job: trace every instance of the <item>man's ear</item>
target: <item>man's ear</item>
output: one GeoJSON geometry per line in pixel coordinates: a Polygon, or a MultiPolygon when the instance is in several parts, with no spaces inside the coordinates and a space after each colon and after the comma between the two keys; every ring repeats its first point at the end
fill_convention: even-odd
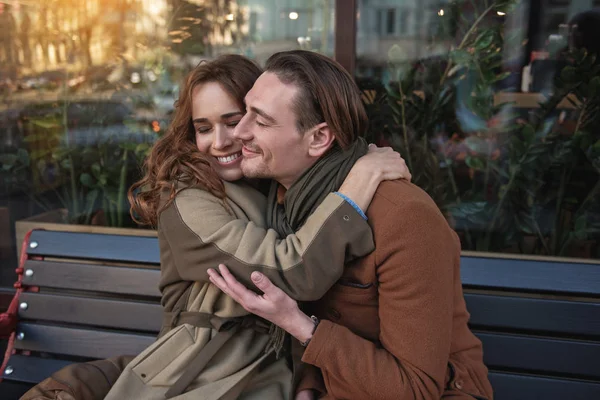
{"type": "Polygon", "coordinates": [[[320,157],[324,155],[332,146],[335,140],[335,136],[327,124],[324,122],[317,125],[309,132],[308,143],[308,152],[311,157],[320,157]]]}

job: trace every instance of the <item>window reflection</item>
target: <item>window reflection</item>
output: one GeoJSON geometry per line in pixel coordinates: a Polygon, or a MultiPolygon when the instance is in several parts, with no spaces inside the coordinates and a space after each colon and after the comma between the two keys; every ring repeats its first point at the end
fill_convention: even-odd
{"type": "Polygon", "coordinates": [[[399,149],[412,169],[414,181],[433,197],[459,235],[464,250],[587,258],[600,258],[600,171],[597,158],[600,147],[600,64],[597,60],[600,10],[592,10],[593,1],[544,1],[542,10],[528,10],[529,1],[411,1],[359,0],[356,75],[363,92],[371,122],[370,139],[399,149]],[[532,37],[526,37],[531,26],[534,33],[532,37]]]}
{"type": "Polygon", "coordinates": [[[320,52],[332,56],[334,48],[334,0],[304,1],[238,0],[17,0],[0,2],[0,231],[3,236],[0,246],[1,285],[12,285],[17,245],[24,234],[21,222],[25,220],[67,224],[93,225],[120,229],[137,227],[130,218],[126,190],[139,176],[141,163],[152,144],[167,128],[181,80],[189,70],[203,60],[213,58],[223,53],[243,54],[262,63],[274,52],[300,48],[320,52]]]}

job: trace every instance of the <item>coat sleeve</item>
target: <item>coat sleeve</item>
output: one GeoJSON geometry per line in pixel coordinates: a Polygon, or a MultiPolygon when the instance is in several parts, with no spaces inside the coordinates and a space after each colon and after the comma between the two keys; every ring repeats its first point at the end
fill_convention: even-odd
{"type": "Polygon", "coordinates": [[[207,269],[216,267],[221,263],[227,265],[233,275],[249,288],[253,288],[250,278],[252,271],[260,271],[294,299],[303,301],[319,299],[341,276],[344,264],[348,260],[369,254],[374,248],[371,228],[352,206],[335,194],[330,194],[308,219],[302,228],[295,234],[282,238],[272,229],[264,229],[253,222],[249,222],[236,218],[219,199],[200,189],[188,189],[178,193],[174,203],[161,213],[159,228],[168,242],[171,254],[181,279],[192,281],[208,281],[207,269]]]}
{"type": "Polygon", "coordinates": [[[409,202],[392,210],[382,223],[380,236],[375,226],[378,288],[380,328],[379,345],[352,333],[350,329],[327,320],[321,322],[303,356],[302,361],[319,367],[322,371],[327,390],[336,398],[359,399],[439,399],[442,394],[451,342],[453,303],[453,268],[460,254],[455,235],[437,209],[433,206],[417,202],[409,202]]]}

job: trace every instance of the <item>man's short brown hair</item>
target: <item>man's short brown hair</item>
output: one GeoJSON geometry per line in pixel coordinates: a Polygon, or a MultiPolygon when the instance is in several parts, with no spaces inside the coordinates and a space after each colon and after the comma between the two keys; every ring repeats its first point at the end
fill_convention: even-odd
{"type": "Polygon", "coordinates": [[[274,73],[284,84],[295,84],[299,90],[295,97],[293,105],[297,120],[296,124],[298,131],[302,133],[322,122],[326,122],[334,134],[338,144],[345,149],[366,132],[368,125],[368,120],[364,106],[361,100],[360,92],[352,77],[340,64],[329,58],[317,53],[301,50],[274,53],[267,61],[264,71],[274,73]]]}

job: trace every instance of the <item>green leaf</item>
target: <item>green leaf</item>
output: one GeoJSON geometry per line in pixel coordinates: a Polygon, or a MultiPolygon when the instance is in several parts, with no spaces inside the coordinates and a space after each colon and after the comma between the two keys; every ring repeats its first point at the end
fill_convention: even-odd
{"type": "Polygon", "coordinates": [[[590,97],[595,96],[600,93],[600,76],[596,76],[590,81],[589,85],[590,91],[590,97]]]}
{"type": "Polygon", "coordinates": [[[61,167],[64,169],[69,169],[72,167],[72,163],[70,158],[66,158],[60,161],[60,163],[61,167]]]}
{"type": "Polygon", "coordinates": [[[141,143],[136,146],[135,151],[136,154],[141,155],[141,154],[146,155],[148,151],[151,147],[148,143],[141,143]]]}
{"type": "Polygon", "coordinates": [[[496,76],[495,79],[496,82],[501,81],[511,76],[511,72],[510,71],[506,71],[506,72],[501,73],[496,76]]]}
{"type": "Polygon", "coordinates": [[[106,187],[108,180],[108,178],[106,174],[101,174],[98,179],[98,182],[101,187],[106,187]]]}
{"type": "Polygon", "coordinates": [[[470,63],[473,57],[468,51],[461,49],[455,49],[457,50],[453,50],[450,54],[450,57],[453,62],[460,65],[470,63]]]}
{"type": "Polygon", "coordinates": [[[464,140],[464,144],[472,151],[478,154],[487,154],[488,152],[488,145],[485,140],[479,137],[475,136],[469,136],[464,140]]]}
{"type": "Polygon", "coordinates": [[[125,143],[123,143],[119,146],[123,149],[133,151],[137,148],[137,145],[135,143],[127,142],[125,143]]]}
{"type": "Polygon", "coordinates": [[[94,163],[93,165],[92,163],[91,169],[94,176],[95,177],[98,179],[100,175],[101,171],[101,167],[99,163],[94,163]]]}
{"type": "Polygon", "coordinates": [[[23,140],[26,143],[33,143],[40,140],[40,136],[38,135],[28,135],[24,137],[23,140]]]}
{"type": "Polygon", "coordinates": [[[87,173],[82,173],[80,176],[80,180],[81,184],[87,187],[93,187],[94,185],[94,181],[91,175],[87,173]]]}
{"type": "Polygon", "coordinates": [[[19,160],[22,164],[27,165],[30,163],[30,159],[29,154],[26,149],[20,148],[17,152],[17,156],[19,160]]]}
{"type": "Polygon", "coordinates": [[[407,56],[406,51],[404,51],[401,47],[396,44],[395,44],[389,49],[388,54],[388,60],[392,63],[397,63],[406,60],[407,56]]]}
{"type": "Polygon", "coordinates": [[[495,34],[493,30],[489,29],[484,31],[475,39],[475,41],[474,45],[476,49],[480,51],[485,49],[491,45],[494,39],[495,34]]]}
{"type": "Polygon", "coordinates": [[[467,156],[465,160],[466,165],[471,168],[475,170],[484,170],[486,166],[486,162],[482,158],[478,157],[475,157],[467,156]]]}
{"type": "Polygon", "coordinates": [[[513,11],[516,6],[518,2],[514,0],[499,0],[494,4],[494,8],[496,11],[500,11],[506,13],[513,11]]]}
{"type": "Polygon", "coordinates": [[[578,78],[578,73],[577,69],[571,66],[564,67],[560,74],[561,78],[567,83],[571,83],[577,81],[579,77],[578,78]]]}
{"type": "Polygon", "coordinates": [[[523,139],[525,144],[529,144],[534,140],[535,136],[535,130],[533,126],[529,124],[527,124],[522,127],[522,131],[523,139]]]}
{"type": "Polygon", "coordinates": [[[95,202],[98,197],[99,193],[100,192],[96,189],[93,189],[88,192],[86,196],[86,203],[89,209],[90,208],[91,208],[95,202]]]}
{"type": "Polygon", "coordinates": [[[575,220],[575,225],[574,230],[577,231],[581,231],[585,229],[586,228],[587,220],[584,215],[580,217],[575,220]]]}
{"type": "Polygon", "coordinates": [[[504,167],[498,165],[494,162],[491,162],[489,163],[493,171],[501,177],[507,179],[509,179],[509,175],[507,171],[506,171],[504,167]]]}
{"type": "Polygon", "coordinates": [[[3,164],[3,168],[7,171],[6,167],[10,168],[14,167],[18,160],[18,156],[15,154],[0,154],[0,163],[3,164]]]}
{"type": "Polygon", "coordinates": [[[41,127],[47,129],[60,127],[60,125],[56,119],[52,118],[48,118],[44,119],[32,119],[31,122],[33,125],[41,127]]]}

